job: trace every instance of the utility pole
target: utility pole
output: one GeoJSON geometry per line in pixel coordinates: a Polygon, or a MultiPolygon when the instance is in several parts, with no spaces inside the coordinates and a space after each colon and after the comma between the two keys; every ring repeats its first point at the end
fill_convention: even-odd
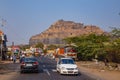
{"type": "MultiPolygon", "coordinates": [[[[3,44],[4,38],[4,34],[1,29],[0,34],[0,38],[1,36],[0,43],[0,54],[1,52],[0,57],[2,61],[3,58],[3,46],[4,48],[3,44]]],[[[6,20],[4,20],[4,19],[0,17],[0,24],[2,27],[6,24],[6,20]]],[[[5,55],[4,56],[5,58],[5,55]]]]}

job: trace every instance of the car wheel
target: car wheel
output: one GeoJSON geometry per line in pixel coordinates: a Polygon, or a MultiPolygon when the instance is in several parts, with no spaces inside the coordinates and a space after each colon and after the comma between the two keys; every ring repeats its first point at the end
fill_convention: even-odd
{"type": "Polygon", "coordinates": [[[39,73],[39,70],[34,71],[37,73],[39,73]]]}
{"type": "Polygon", "coordinates": [[[56,68],[57,72],[59,72],[58,68],[56,68]]]}
{"type": "Polygon", "coordinates": [[[23,69],[22,71],[21,69],[20,73],[24,73],[23,69]]]}
{"type": "Polygon", "coordinates": [[[75,74],[75,76],[78,76],[78,74],[75,74]]]}

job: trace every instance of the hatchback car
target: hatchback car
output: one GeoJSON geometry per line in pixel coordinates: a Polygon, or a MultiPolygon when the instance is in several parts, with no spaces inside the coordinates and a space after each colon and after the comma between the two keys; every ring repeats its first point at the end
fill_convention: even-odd
{"type": "Polygon", "coordinates": [[[21,73],[25,72],[26,71],[33,71],[38,72],[39,70],[39,64],[38,60],[34,57],[24,57],[26,58],[22,59],[20,67],[21,73]]]}
{"type": "Polygon", "coordinates": [[[71,58],[60,58],[57,62],[57,71],[61,74],[73,74],[78,75],[78,68],[73,59],[71,58]]]}

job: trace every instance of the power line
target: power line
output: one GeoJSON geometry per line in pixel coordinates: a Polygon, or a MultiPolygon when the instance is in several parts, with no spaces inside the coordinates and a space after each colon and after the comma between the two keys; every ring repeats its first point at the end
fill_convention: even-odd
{"type": "Polygon", "coordinates": [[[0,23],[0,24],[2,27],[6,25],[6,21],[7,22],[4,18],[0,17],[1,18],[0,23]]]}
{"type": "MultiPolygon", "coordinates": [[[[5,29],[10,31],[6,31],[12,34],[10,35],[14,35],[17,39],[18,38],[17,42],[19,42],[24,41],[22,42],[26,41],[23,37],[18,34],[20,33],[17,33],[13,27],[11,27],[11,25],[7,23],[7,27],[8,25],[10,28],[9,29],[7,28],[5,29]]],[[[11,41],[7,40],[10,42],[14,42],[15,41],[11,41]]],[[[23,36],[24,36],[24,35],[23,34],[23,36]]]]}
{"type": "MultiPolygon", "coordinates": [[[[7,28],[5,30],[7,30],[7,32],[11,33],[11,35],[14,35],[16,37],[20,38],[17,40],[17,42],[20,42],[22,40],[24,43],[25,39],[23,38],[15,31],[15,29],[13,28],[7,23],[7,20],[6,20],[0,16],[0,25],[1,25],[1,27],[7,28]],[[4,27],[5,25],[9,26],[9,29],[7,27],[4,27]],[[8,30],[10,30],[8,31],[8,30]]],[[[15,42],[10,40],[10,41],[8,40],[8,42],[15,42]]]]}
{"type": "Polygon", "coordinates": [[[2,18],[2,24],[1,25],[2,27],[5,26],[7,21],[6,20],[2,18]]]}

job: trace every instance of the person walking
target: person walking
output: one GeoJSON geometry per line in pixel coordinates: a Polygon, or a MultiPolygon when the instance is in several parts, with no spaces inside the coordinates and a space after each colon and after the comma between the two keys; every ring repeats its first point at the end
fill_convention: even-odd
{"type": "Polygon", "coordinates": [[[16,63],[16,55],[14,53],[13,58],[13,63],[16,63]]]}

